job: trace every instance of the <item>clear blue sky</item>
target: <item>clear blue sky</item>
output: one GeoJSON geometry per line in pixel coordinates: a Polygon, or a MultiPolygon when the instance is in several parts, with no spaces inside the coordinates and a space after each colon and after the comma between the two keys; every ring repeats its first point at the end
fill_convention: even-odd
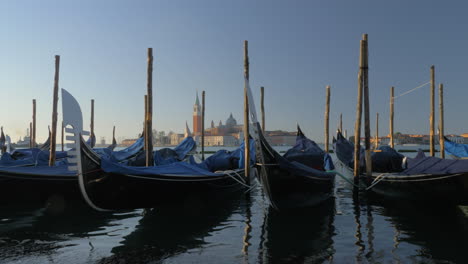
{"type": "MultiPolygon", "coordinates": [[[[50,123],[55,54],[61,55],[60,86],[75,95],[81,104],[85,118],[85,123],[89,125],[90,99],[96,99],[96,136],[110,138],[112,126],[116,124],[118,137],[134,137],[142,130],[143,98],[146,87],[146,54],[148,46],[154,48],[154,129],[182,132],[186,121],[192,124],[192,108],[197,90],[207,92],[206,127],[212,120],[225,122],[230,113],[242,124],[243,68],[242,40],[250,40],[251,84],[258,102],[260,85],[265,87],[267,129],[295,130],[296,121],[301,124],[306,134],[317,141],[322,142],[325,95],[325,85],[332,85],[330,131],[335,130],[341,112],[344,117],[344,125],[350,135],[354,125],[357,84],[359,41],[363,33],[369,33],[371,113],[373,130],[375,111],[380,113],[380,134],[388,133],[389,86],[395,86],[397,95],[428,81],[430,64],[436,65],[436,82],[445,84],[446,133],[468,133],[468,119],[465,108],[468,97],[468,3],[463,1],[304,1],[248,1],[191,0],[181,1],[13,1],[2,1],[0,16],[0,123],[15,140],[25,133],[31,119],[31,99],[36,98],[38,102],[38,140],[44,140],[50,123]]],[[[396,100],[395,129],[404,133],[429,133],[429,86],[410,94],[396,100]]]]}

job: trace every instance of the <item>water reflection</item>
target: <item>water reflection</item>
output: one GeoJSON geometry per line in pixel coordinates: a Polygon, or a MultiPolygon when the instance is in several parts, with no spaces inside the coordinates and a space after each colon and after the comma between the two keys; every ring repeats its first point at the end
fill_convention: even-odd
{"type": "Polygon", "coordinates": [[[261,249],[258,259],[258,263],[311,263],[322,262],[332,260],[334,252],[332,237],[334,233],[334,224],[335,203],[334,199],[331,199],[324,204],[318,207],[292,211],[288,212],[280,212],[276,211],[270,207],[266,210],[263,222],[259,248],[261,249]]]}
{"type": "Polygon", "coordinates": [[[56,253],[59,249],[69,247],[75,246],[80,243],[79,238],[89,238],[93,236],[106,236],[112,220],[127,219],[135,213],[119,214],[105,214],[96,212],[80,201],[69,202],[65,210],[57,213],[36,205],[20,204],[11,203],[10,205],[0,207],[0,252],[0,260],[9,261],[21,259],[28,259],[28,256],[50,256],[56,253]]]}
{"type": "Polygon", "coordinates": [[[451,261],[455,263],[466,263],[468,259],[465,252],[468,247],[468,233],[463,225],[461,221],[461,217],[458,213],[456,207],[451,206],[414,204],[394,203],[388,203],[384,204],[379,204],[379,213],[388,218],[395,230],[393,238],[394,244],[392,251],[399,261],[401,255],[408,259],[414,261],[428,262],[451,261]]]}
{"type": "Polygon", "coordinates": [[[158,262],[195,248],[202,248],[206,243],[204,240],[210,233],[229,225],[226,221],[239,206],[241,197],[232,197],[229,199],[214,199],[208,200],[192,201],[188,204],[176,206],[173,204],[169,206],[162,206],[155,209],[146,209],[143,216],[139,221],[133,232],[123,238],[119,245],[112,249],[113,255],[98,261],[101,263],[139,263],[158,262]]]}

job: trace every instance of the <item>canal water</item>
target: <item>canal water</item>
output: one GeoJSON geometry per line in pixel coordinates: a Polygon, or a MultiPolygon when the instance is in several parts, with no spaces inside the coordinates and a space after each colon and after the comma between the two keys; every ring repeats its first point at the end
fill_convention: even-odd
{"type": "Polygon", "coordinates": [[[400,203],[394,204],[385,204],[375,201],[363,194],[353,194],[347,183],[337,177],[335,198],[319,207],[302,210],[278,212],[271,209],[258,184],[250,192],[225,199],[215,198],[209,202],[193,200],[176,207],[137,210],[108,213],[93,212],[82,201],[68,201],[61,211],[46,210],[42,205],[9,203],[0,206],[0,263],[468,263],[468,233],[466,223],[455,207],[441,205],[400,203]]]}

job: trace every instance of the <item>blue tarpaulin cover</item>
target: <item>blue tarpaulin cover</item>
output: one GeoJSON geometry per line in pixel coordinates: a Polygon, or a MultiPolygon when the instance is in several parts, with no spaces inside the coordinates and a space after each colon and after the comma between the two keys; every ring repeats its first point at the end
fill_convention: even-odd
{"type": "MultiPolygon", "coordinates": [[[[191,155],[190,159],[186,162],[184,161],[178,161],[150,167],[141,167],[129,166],[115,162],[107,157],[103,157],[101,160],[101,167],[105,172],[112,173],[130,175],[138,175],[142,176],[161,175],[194,176],[219,176],[219,173],[213,173],[213,172],[225,170],[233,170],[238,168],[239,164],[238,162],[243,155],[242,146],[233,151],[220,150],[206,159],[206,160],[201,163],[196,163],[191,155]]],[[[182,147],[178,149],[179,153],[189,153],[184,150],[191,147],[190,139],[182,145],[188,148],[184,148],[182,147]]],[[[252,139],[251,143],[251,147],[255,146],[252,139]]]]}
{"type": "Polygon", "coordinates": [[[436,157],[424,157],[416,159],[409,159],[407,169],[400,173],[405,175],[426,174],[447,174],[464,173],[468,172],[468,160],[443,159],[436,157]]]}
{"type": "Polygon", "coordinates": [[[296,138],[296,144],[284,154],[283,157],[290,161],[298,162],[318,170],[334,170],[334,167],[331,156],[323,150],[313,141],[304,136],[302,133],[299,133],[296,138]]]}
{"type": "Polygon", "coordinates": [[[186,137],[182,142],[173,149],[167,148],[161,149],[154,152],[154,164],[155,166],[168,164],[184,160],[188,154],[196,149],[196,143],[192,137],[186,137]]]}
{"type": "MultiPolygon", "coordinates": [[[[24,175],[27,174],[31,174],[39,176],[55,176],[55,175],[76,177],[76,171],[69,171],[66,162],[62,161],[56,163],[56,165],[52,167],[46,166],[40,166],[18,167],[9,167],[5,170],[11,173],[15,173],[24,175]]],[[[0,168],[1,172],[2,168],[0,168]]]]}
{"type": "MultiPolygon", "coordinates": [[[[50,154],[48,150],[42,150],[38,148],[34,148],[30,149],[18,149],[11,153],[5,153],[1,156],[0,161],[0,167],[18,166],[33,165],[41,166],[42,165],[48,165],[49,161],[49,154],[50,154]]],[[[67,152],[57,151],[56,154],[56,159],[58,160],[63,159],[67,157],[67,152]]]]}
{"type": "Polygon", "coordinates": [[[460,158],[467,157],[468,157],[468,145],[466,144],[461,144],[453,142],[446,138],[445,139],[444,143],[445,151],[446,155],[452,155],[460,158]]]}

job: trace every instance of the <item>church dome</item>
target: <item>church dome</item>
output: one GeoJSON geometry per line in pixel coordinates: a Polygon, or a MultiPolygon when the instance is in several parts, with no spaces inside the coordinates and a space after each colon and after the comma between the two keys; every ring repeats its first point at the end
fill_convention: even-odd
{"type": "Polygon", "coordinates": [[[233,118],[232,112],[229,117],[226,121],[226,126],[229,127],[233,127],[237,125],[237,121],[233,118]]]}

